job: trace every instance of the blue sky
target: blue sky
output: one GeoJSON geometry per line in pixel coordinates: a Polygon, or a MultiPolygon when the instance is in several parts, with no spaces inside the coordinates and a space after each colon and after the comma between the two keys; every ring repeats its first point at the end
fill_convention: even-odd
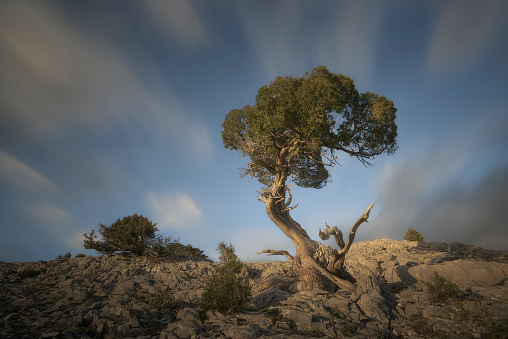
{"type": "Polygon", "coordinates": [[[300,205],[291,212],[314,239],[325,222],[346,232],[369,204],[376,201],[369,223],[361,225],[356,241],[384,238],[400,240],[408,227],[416,228],[428,241],[454,241],[508,251],[508,224],[506,217],[508,178],[508,101],[506,97],[508,72],[508,3],[504,1],[238,1],[200,1],[1,1],[0,19],[0,261],[49,260],[67,252],[92,254],[96,252],[84,250],[82,234],[129,214],[140,213],[157,223],[161,233],[203,249],[211,258],[218,258],[215,248],[221,240],[233,244],[243,260],[283,259],[251,255],[265,248],[295,250],[291,242],[272,224],[257,197],[259,182],[238,176],[247,159],[222,147],[221,124],[229,110],[253,103],[258,89],[280,75],[300,76],[319,64],[353,78],[359,91],[371,91],[390,98],[398,109],[399,149],[393,156],[380,156],[369,169],[349,157],[340,158],[341,165],[331,170],[332,182],[320,190],[293,188],[293,201],[300,205]]]}

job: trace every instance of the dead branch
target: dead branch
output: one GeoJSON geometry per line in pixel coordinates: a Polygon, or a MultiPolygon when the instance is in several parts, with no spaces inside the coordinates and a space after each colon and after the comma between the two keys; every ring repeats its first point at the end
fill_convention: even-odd
{"type": "Polygon", "coordinates": [[[268,253],[268,256],[275,255],[283,255],[290,260],[293,260],[293,257],[285,250],[278,250],[278,251],[270,249],[266,249],[266,250],[261,251],[254,254],[255,255],[261,254],[268,253]]]}
{"type": "Polygon", "coordinates": [[[342,256],[346,254],[351,246],[354,240],[355,235],[358,228],[362,223],[367,222],[367,220],[370,214],[371,209],[374,205],[375,203],[370,204],[367,208],[363,213],[358,219],[352,227],[350,232],[348,242],[346,246],[339,251],[339,256],[342,256]]]}
{"type": "Polygon", "coordinates": [[[323,240],[328,240],[331,235],[333,235],[337,244],[341,250],[342,249],[346,246],[345,245],[342,232],[335,226],[331,229],[325,221],[325,226],[326,228],[322,232],[320,227],[319,230],[319,237],[323,240]]]}

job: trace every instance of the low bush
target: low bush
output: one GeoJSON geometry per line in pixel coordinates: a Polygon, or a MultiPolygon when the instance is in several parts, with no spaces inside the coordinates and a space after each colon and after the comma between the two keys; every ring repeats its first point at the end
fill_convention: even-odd
{"type": "Polygon", "coordinates": [[[167,289],[160,286],[156,286],[153,294],[149,302],[150,305],[155,308],[161,310],[171,313],[175,313],[178,308],[180,308],[181,304],[179,301],[176,301],[172,293],[167,289]]]}
{"type": "Polygon", "coordinates": [[[423,241],[424,238],[423,237],[420,233],[415,230],[409,227],[404,235],[403,239],[409,241],[416,241],[420,242],[423,241]]]}
{"type": "Polygon", "coordinates": [[[145,253],[153,257],[160,258],[174,259],[183,258],[187,258],[191,257],[196,258],[206,259],[207,257],[204,253],[204,251],[194,247],[190,244],[186,245],[181,244],[178,239],[172,239],[172,237],[167,237],[157,236],[152,240],[150,241],[146,250],[145,253]]]}
{"type": "Polygon", "coordinates": [[[222,312],[237,312],[247,302],[251,295],[251,288],[248,269],[239,259],[236,255],[232,245],[226,246],[225,242],[221,242],[218,248],[220,255],[221,264],[217,267],[216,272],[208,281],[203,292],[200,306],[202,313],[211,310],[216,310],[222,312]]]}
{"type": "Polygon", "coordinates": [[[98,240],[94,230],[90,233],[85,233],[84,247],[87,249],[93,249],[102,254],[111,254],[115,252],[129,252],[136,255],[143,255],[150,241],[154,239],[157,229],[155,224],[141,215],[133,214],[118,220],[109,226],[103,224],[99,224],[99,229],[102,239],[98,240]]]}
{"type": "Polygon", "coordinates": [[[25,280],[23,279],[34,277],[40,274],[41,274],[41,272],[40,270],[30,269],[25,269],[18,272],[17,273],[18,278],[25,280]]]}
{"type": "Polygon", "coordinates": [[[441,276],[436,272],[434,272],[434,276],[430,281],[426,282],[427,288],[427,292],[432,302],[436,302],[441,303],[445,302],[449,299],[458,299],[460,294],[460,290],[458,286],[454,283],[447,279],[441,276]]]}
{"type": "Polygon", "coordinates": [[[153,258],[173,259],[195,257],[205,259],[207,258],[203,251],[190,245],[184,245],[171,237],[164,237],[154,233],[158,231],[156,224],[141,215],[134,214],[118,220],[109,226],[99,224],[99,231],[101,238],[100,240],[93,229],[91,233],[85,233],[84,247],[87,249],[93,249],[102,254],[112,254],[116,252],[128,253],[141,256],[149,256],[153,258]]]}

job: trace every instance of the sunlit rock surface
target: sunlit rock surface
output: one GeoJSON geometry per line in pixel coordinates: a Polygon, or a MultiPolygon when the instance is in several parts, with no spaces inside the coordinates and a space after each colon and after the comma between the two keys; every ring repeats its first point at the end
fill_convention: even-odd
{"type": "Polygon", "coordinates": [[[87,257],[25,263],[0,263],[0,338],[243,338],[250,338],[367,337],[508,337],[508,253],[454,243],[442,243],[377,240],[354,244],[348,254],[346,268],[350,276],[358,281],[357,291],[339,291],[334,293],[318,290],[295,293],[291,287],[294,282],[289,262],[268,262],[248,263],[255,292],[244,311],[234,314],[223,314],[216,312],[198,313],[200,298],[207,280],[214,274],[216,263],[192,260],[169,262],[119,256],[87,257]],[[459,302],[431,303],[425,282],[431,279],[435,272],[457,284],[462,294],[459,302]],[[169,291],[175,300],[175,308],[163,309],[153,302],[161,289],[169,291]],[[21,279],[18,274],[29,269],[41,272],[37,276],[21,279]],[[276,288],[262,284],[268,279],[276,284],[276,288]]]}

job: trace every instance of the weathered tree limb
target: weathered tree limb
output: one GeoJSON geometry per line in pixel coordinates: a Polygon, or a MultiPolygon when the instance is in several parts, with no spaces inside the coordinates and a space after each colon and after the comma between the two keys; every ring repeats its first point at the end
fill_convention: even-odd
{"type": "Polygon", "coordinates": [[[286,256],[289,260],[293,260],[293,258],[289,253],[288,251],[284,250],[278,250],[278,251],[270,249],[266,249],[266,250],[261,251],[254,254],[255,255],[261,254],[268,253],[268,256],[275,255],[282,255],[286,256]]]}
{"type": "Polygon", "coordinates": [[[339,256],[344,256],[349,250],[354,240],[356,232],[358,228],[362,223],[367,222],[367,220],[370,214],[370,212],[375,203],[371,203],[373,204],[369,205],[362,215],[361,215],[352,227],[349,236],[348,242],[346,246],[339,251],[339,256]]]}
{"type": "Polygon", "coordinates": [[[331,229],[325,221],[325,226],[326,228],[322,232],[320,227],[319,230],[319,237],[323,240],[328,240],[332,234],[334,237],[336,242],[340,249],[344,248],[345,244],[343,239],[343,235],[341,231],[335,226],[331,229]]]}

